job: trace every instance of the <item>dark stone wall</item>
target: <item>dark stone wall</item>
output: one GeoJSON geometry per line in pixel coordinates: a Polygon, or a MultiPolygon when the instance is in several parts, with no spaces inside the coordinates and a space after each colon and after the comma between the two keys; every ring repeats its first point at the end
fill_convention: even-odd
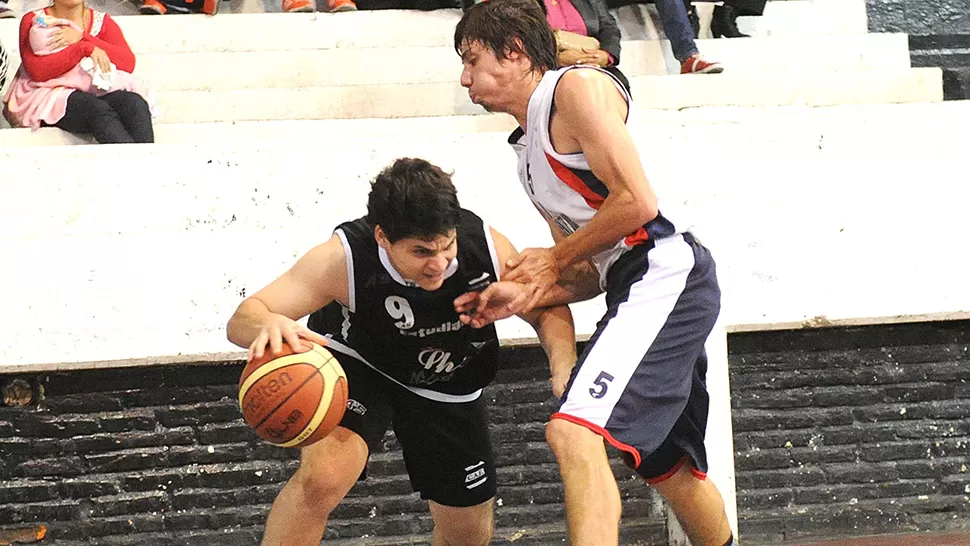
{"type": "Polygon", "coordinates": [[[970,321],[734,334],[729,339],[735,454],[741,539],[747,544],[778,544],[811,538],[842,537],[910,531],[970,529],[970,321]]]}
{"type": "Polygon", "coordinates": [[[919,67],[941,67],[944,71],[944,95],[947,100],[970,99],[970,7],[965,0],[866,0],[870,32],[899,32],[909,34],[912,65],[919,67]]]}
{"type": "MultiPolygon", "coordinates": [[[[45,395],[37,407],[0,407],[0,528],[35,522],[49,526],[47,544],[59,546],[89,544],[118,545],[257,545],[269,506],[298,463],[295,452],[261,442],[242,421],[235,396],[241,363],[218,365],[175,366],[0,377],[0,384],[25,379],[45,395]]],[[[554,459],[544,440],[544,424],[554,407],[544,357],[538,348],[522,348],[503,352],[504,367],[487,395],[491,403],[492,430],[499,466],[498,544],[531,545],[561,543],[565,536],[563,493],[554,459]]],[[[424,544],[431,527],[426,503],[412,493],[393,433],[387,433],[383,451],[372,455],[366,481],[360,482],[333,515],[326,533],[327,544],[424,544]]],[[[666,545],[667,529],[663,511],[654,493],[617,461],[613,464],[624,496],[624,544],[666,545]]]]}

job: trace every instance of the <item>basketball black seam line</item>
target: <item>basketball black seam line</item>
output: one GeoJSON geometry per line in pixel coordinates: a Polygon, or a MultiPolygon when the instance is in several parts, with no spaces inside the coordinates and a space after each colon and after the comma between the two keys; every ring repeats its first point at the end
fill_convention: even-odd
{"type": "MultiPolygon", "coordinates": [[[[273,416],[278,409],[284,405],[291,398],[301,390],[303,386],[307,384],[310,380],[314,378],[314,375],[311,375],[278,404],[273,410],[257,424],[251,427],[256,430],[266,422],[269,418],[273,416]]],[[[322,387],[326,388],[326,379],[322,374],[321,369],[308,363],[301,363],[304,364],[309,365],[315,369],[315,374],[320,375],[323,383],[322,387]]],[[[319,409],[319,402],[316,408],[319,409]]],[[[314,414],[315,416],[316,411],[315,409],[314,414]]],[[[309,421],[307,426],[309,426],[309,421]]],[[[291,441],[292,439],[286,441],[291,441]]]]}

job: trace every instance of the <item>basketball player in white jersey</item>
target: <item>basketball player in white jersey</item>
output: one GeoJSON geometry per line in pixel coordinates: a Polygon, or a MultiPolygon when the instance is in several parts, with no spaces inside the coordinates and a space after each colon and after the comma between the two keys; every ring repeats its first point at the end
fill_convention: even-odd
{"type": "Polygon", "coordinates": [[[572,66],[556,69],[556,42],[535,0],[490,0],[468,9],[456,28],[454,44],[464,64],[461,80],[472,101],[491,111],[511,114],[521,125],[508,140],[518,154],[518,173],[526,192],[550,226],[556,245],[548,249],[527,249],[510,262],[505,281],[455,300],[458,311],[476,311],[462,318],[477,327],[522,310],[583,300],[605,291],[608,308],[575,368],[559,409],[547,425],[546,437],[558,460],[565,488],[569,534],[573,546],[617,545],[621,505],[618,489],[607,459],[604,440],[621,451],[629,466],[660,492],[676,514],[694,546],[731,546],[733,538],[720,493],[706,477],[707,461],[704,442],[709,400],[705,384],[707,362],[703,345],[719,313],[720,295],[711,254],[672,217],[664,214],[644,172],[638,151],[626,125],[636,123],[636,111],[627,92],[611,75],[593,66],[572,66]]]}
{"type": "MultiPolygon", "coordinates": [[[[301,465],[274,502],[266,524],[262,546],[319,545],[329,516],[364,472],[370,452],[379,447],[389,425],[394,429],[413,488],[428,502],[434,524],[432,546],[482,546],[491,543],[496,475],[482,391],[496,373],[499,341],[494,328],[475,329],[461,323],[452,302],[456,297],[505,273],[504,263],[516,253],[510,242],[471,212],[461,208],[450,176],[425,160],[406,158],[397,160],[375,178],[369,197],[367,216],[339,224],[328,241],[312,249],[285,274],[243,302],[228,323],[228,339],[259,357],[266,351],[278,353],[284,342],[298,349],[300,337],[326,345],[337,357],[348,377],[348,407],[338,427],[324,439],[301,450],[301,465]],[[310,314],[307,328],[294,321],[310,314]]],[[[550,359],[554,392],[561,394],[576,357],[572,319],[566,306],[528,314],[550,359]]]]}

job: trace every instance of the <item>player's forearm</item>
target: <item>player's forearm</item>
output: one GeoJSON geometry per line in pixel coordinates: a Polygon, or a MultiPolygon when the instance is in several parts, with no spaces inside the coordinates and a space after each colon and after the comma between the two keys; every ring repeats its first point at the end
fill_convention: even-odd
{"type": "Polygon", "coordinates": [[[273,314],[264,303],[258,299],[251,297],[242,302],[227,324],[227,334],[228,340],[239,347],[248,348],[256,338],[265,323],[268,316],[273,314]]]}
{"type": "Polygon", "coordinates": [[[599,271],[588,261],[574,265],[562,272],[556,285],[550,288],[538,303],[536,307],[551,307],[584,301],[594,298],[601,293],[599,271]]]}
{"type": "Polygon", "coordinates": [[[550,363],[550,368],[552,372],[560,371],[565,372],[571,370],[576,360],[575,332],[572,314],[567,306],[560,306],[551,308],[536,309],[522,316],[535,328],[541,344],[550,363]]]}
{"type": "Polygon", "coordinates": [[[552,251],[561,272],[572,265],[589,259],[596,254],[612,247],[619,241],[637,230],[658,215],[656,202],[651,203],[629,192],[617,192],[609,195],[590,222],[556,244],[552,251]]]}

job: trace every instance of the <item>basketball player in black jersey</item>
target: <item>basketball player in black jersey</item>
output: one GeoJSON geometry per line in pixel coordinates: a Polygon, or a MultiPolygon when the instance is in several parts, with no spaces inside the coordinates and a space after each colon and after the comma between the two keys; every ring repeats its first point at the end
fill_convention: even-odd
{"type": "Polygon", "coordinates": [[[606,455],[605,441],[620,450],[628,464],[663,496],[677,516],[694,546],[730,546],[734,542],[721,495],[706,475],[707,457],[704,442],[709,402],[705,381],[707,366],[704,343],[714,325],[720,308],[720,295],[712,257],[669,207],[662,206],[646,177],[640,155],[627,127],[638,122],[635,105],[620,81],[595,66],[556,67],[556,41],[540,8],[534,0],[490,0],[467,10],[456,28],[454,44],[465,66],[460,78],[472,101],[489,110],[513,115],[520,126],[509,139],[518,156],[518,173],[525,192],[549,224],[556,243],[552,248],[527,249],[510,262],[504,281],[455,301],[458,310],[474,309],[477,314],[462,319],[479,327],[505,315],[543,305],[560,305],[606,293],[607,309],[576,365],[559,410],[553,414],[545,434],[558,460],[564,484],[570,541],[575,546],[616,546],[621,509],[620,495],[606,455]]]}
{"type": "MultiPolygon", "coordinates": [[[[302,449],[300,467],[279,494],[270,512],[262,544],[276,546],[319,545],[330,513],[338,505],[364,471],[370,451],[379,446],[389,424],[394,428],[413,488],[428,501],[434,524],[433,546],[480,546],[491,542],[496,475],[481,391],[495,377],[498,340],[494,328],[476,329],[461,323],[452,303],[456,296],[500,279],[506,261],[516,253],[510,242],[472,213],[460,208],[449,174],[421,159],[399,159],[376,177],[369,196],[367,216],[338,226],[330,240],[310,251],[278,279],[243,302],[228,323],[228,337],[234,344],[249,348],[251,357],[280,351],[283,343],[300,348],[300,337],[328,346],[348,374],[349,404],[339,427],[320,442],[302,449]],[[308,329],[294,321],[310,314],[308,329]]],[[[566,306],[522,316],[534,326],[550,360],[554,392],[561,394],[576,357],[571,314],[566,306]]]]}

